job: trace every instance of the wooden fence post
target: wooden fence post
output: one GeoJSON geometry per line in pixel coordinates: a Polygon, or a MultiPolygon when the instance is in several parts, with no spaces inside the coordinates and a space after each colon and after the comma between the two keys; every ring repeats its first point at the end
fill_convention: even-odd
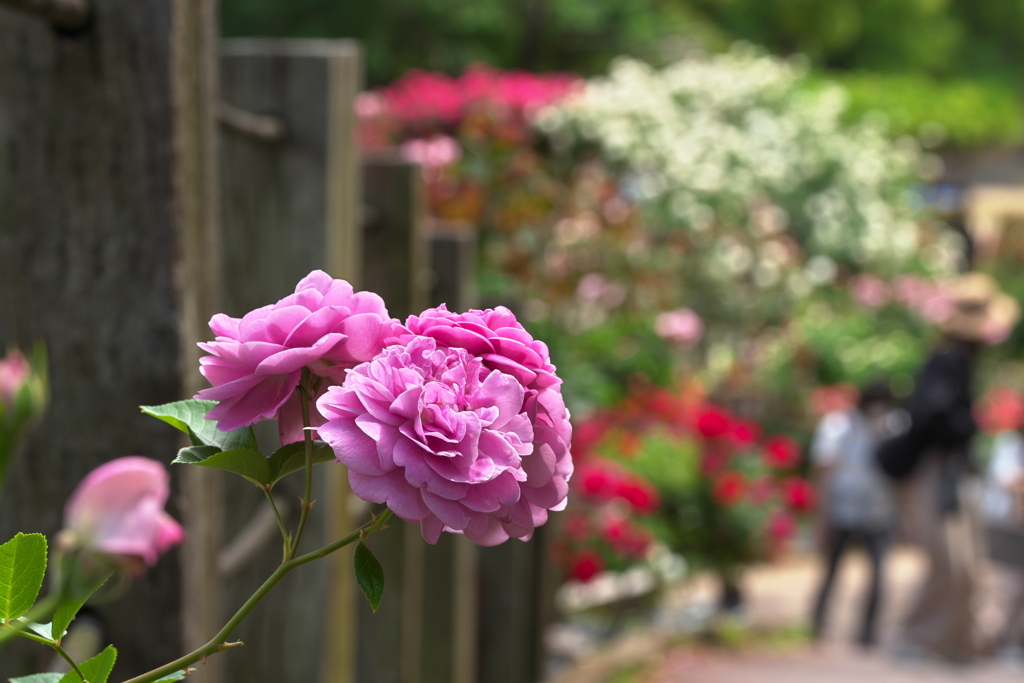
{"type": "MultiPolygon", "coordinates": [[[[216,184],[211,171],[209,105],[216,72],[208,69],[212,35],[217,33],[209,0],[90,0],[91,22],[60,33],[42,19],[0,8],[0,266],[0,346],[46,342],[49,352],[52,401],[47,415],[12,468],[0,512],[0,535],[4,540],[18,530],[53,533],[60,529],[62,506],[75,484],[91,469],[115,457],[139,453],[169,463],[178,447],[177,434],[139,412],[139,404],[158,404],[182,398],[182,363],[192,339],[186,325],[216,300],[216,281],[196,262],[178,259],[213,232],[216,184]]],[[[177,657],[182,651],[181,569],[176,550],[136,581],[119,601],[95,608],[106,641],[116,644],[119,654],[113,678],[127,678],[177,657]]],[[[5,646],[0,662],[0,679],[36,672],[50,655],[45,649],[5,646]]],[[[176,490],[185,479],[175,472],[176,490]]]]}
{"type": "MultiPolygon", "coordinates": [[[[223,219],[225,235],[225,310],[234,316],[289,294],[300,277],[318,267],[361,287],[360,174],[354,144],[354,99],[361,85],[361,52],[354,41],[241,39],[226,41],[221,49],[222,91],[230,116],[223,116],[223,219]]],[[[294,681],[354,683],[354,616],[351,553],[338,552],[326,562],[311,564],[284,580],[238,632],[246,643],[245,654],[225,653],[230,681],[294,681]]],[[[315,511],[306,532],[305,549],[338,537],[354,526],[343,468],[325,465],[318,468],[315,511]]],[[[280,544],[270,541],[260,554],[238,567],[228,587],[229,600],[236,605],[280,562],[280,544]]],[[[236,531],[251,522],[253,510],[264,503],[251,487],[233,491],[229,528],[236,531]]],[[[286,480],[279,487],[295,512],[300,483],[286,480]]],[[[275,437],[263,430],[261,442],[275,437]]]]}
{"type": "MultiPolygon", "coordinates": [[[[178,155],[179,227],[181,258],[179,269],[182,281],[180,313],[181,337],[182,398],[191,396],[206,385],[199,371],[199,342],[209,339],[208,320],[220,310],[222,289],[217,112],[219,97],[217,42],[219,37],[216,0],[179,0],[174,3],[174,83],[176,119],[176,147],[178,155]]],[[[182,646],[188,652],[205,644],[223,625],[221,604],[223,583],[216,570],[216,559],[224,540],[223,530],[225,473],[187,466],[179,474],[182,518],[189,541],[182,547],[182,646]]],[[[223,677],[223,661],[215,657],[195,672],[196,683],[219,683],[223,677]]]]}
{"type": "MultiPolygon", "coordinates": [[[[364,282],[367,288],[380,294],[385,300],[392,315],[401,319],[426,307],[429,296],[429,246],[424,229],[424,200],[419,167],[393,154],[381,154],[364,158],[362,165],[364,177],[363,199],[364,211],[364,282]]],[[[377,614],[371,614],[362,597],[357,595],[359,619],[358,676],[359,683],[418,683],[431,680],[422,674],[423,636],[421,625],[424,597],[423,565],[425,548],[418,527],[393,518],[392,529],[369,539],[369,545],[381,561],[388,582],[385,597],[377,614]]]]}

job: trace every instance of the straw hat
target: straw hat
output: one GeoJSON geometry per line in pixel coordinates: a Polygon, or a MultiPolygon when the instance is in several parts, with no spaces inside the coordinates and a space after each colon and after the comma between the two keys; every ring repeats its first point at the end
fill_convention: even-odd
{"type": "Polygon", "coordinates": [[[951,313],[938,325],[942,332],[951,337],[962,340],[995,344],[1005,340],[1020,318],[1021,310],[1017,301],[1001,291],[995,281],[988,275],[981,273],[967,273],[951,283],[950,293],[951,313]]]}

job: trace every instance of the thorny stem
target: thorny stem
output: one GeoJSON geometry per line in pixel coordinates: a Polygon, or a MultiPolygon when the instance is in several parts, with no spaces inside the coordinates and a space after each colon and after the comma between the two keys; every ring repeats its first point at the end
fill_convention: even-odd
{"type": "Polygon", "coordinates": [[[304,367],[302,373],[302,380],[298,388],[299,399],[303,425],[303,430],[305,461],[305,481],[300,516],[295,536],[288,553],[287,560],[291,560],[295,556],[301,540],[312,504],[313,446],[309,405],[311,398],[309,390],[311,373],[304,367]]]}
{"type": "Polygon", "coordinates": [[[58,643],[53,640],[45,638],[29,632],[17,632],[21,636],[48,646],[55,650],[71,667],[83,683],[89,683],[86,677],[76,663],[63,649],[58,643]]]}
{"type": "Polygon", "coordinates": [[[270,492],[269,488],[264,487],[263,490],[267,500],[272,510],[282,536],[285,546],[283,561],[287,561],[287,558],[289,550],[288,545],[289,541],[287,529],[284,524],[283,520],[270,492]]]}
{"type": "Polygon", "coordinates": [[[192,652],[163,666],[124,682],[125,683],[152,683],[161,678],[182,670],[210,655],[242,644],[240,643],[226,643],[227,639],[248,614],[273,587],[286,575],[295,568],[324,557],[383,528],[393,512],[387,508],[382,514],[344,537],[315,551],[290,559],[279,566],[264,583],[242,606],[217,634],[206,644],[192,652]]]}

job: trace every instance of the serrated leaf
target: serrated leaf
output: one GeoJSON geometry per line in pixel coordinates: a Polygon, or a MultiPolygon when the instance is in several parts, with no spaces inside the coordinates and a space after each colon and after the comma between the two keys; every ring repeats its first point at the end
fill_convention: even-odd
{"type": "MultiPolygon", "coordinates": [[[[102,652],[88,660],[78,665],[89,683],[107,683],[117,658],[117,650],[112,646],[107,646],[102,652]]],[[[84,683],[75,671],[71,671],[59,679],[59,683],[84,683]]]]}
{"type": "Polygon", "coordinates": [[[9,679],[9,683],[59,683],[63,677],[63,674],[59,673],[38,673],[27,676],[14,678],[9,679]]]}
{"type": "Polygon", "coordinates": [[[22,616],[33,606],[41,588],[46,569],[47,557],[47,541],[41,533],[25,534],[19,532],[14,538],[0,546],[0,620],[8,620],[22,616]]]}
{"type": "Polygon", "coordinates": [[[156,406],[140,406],[142,412],[157,418],[188,434],[194,446],[214,446],[221,450],[249,449],[258,451],[258,445],[251,426],[230,432],[219,431],[215,422],[205,419],[206,413],[218,404],[214,401],[204,401],[196,399],[189,399],[156,406]]]}
{"type": "MultiPolygon", "coordinates": [[[[305,459],[304,442],[296,442],[284,446],[273,453],[268,460],[271,483],[275,483],[289,474],[304,469],[305,459]]],[[[335,460],[335,455],[331,447],[324,442],[316,439],[313,443],[314,450],[313,455],[314,465],[335,460]]]]}
{"type": "Polygon", "coordinates": [[[183,680],[187,674],[196,671],[196,667],[191,667],[186,670],[181,670],[159,679],[153,683],[162,683],[183,680]]]}
{"type": "Polygon", "coordinates": [[[267,458],[259,452],[254,450],[244,449],[217,451],[215,447],[207,446],[192,447],[181,449],[172,464],[191,464],[214,468],[238,474],[259,486],[266,486],[271,482],[270,469],[267,458]]]}
{"type": "Polygon", "coordinates": [[[379,562],[367,546],[360,540],[354,552],[354,565],[357,582],[369,601],[372,611],[376,613],[381,600],[384,588],[384,572],[379,562]]]}
{"type": "Polygon", "coordinates": [[[73,585],[66,588],[67,595],[62,596],[55,609],[51,624],[53,632],[58,634],[57,640],[61,639],[78,612],[85,603],[112,575],[111,572],[98,581],[94,581],[89,585],[82,585],[86,583],[81,580],[77,581],[77,585],[73,585]]]}

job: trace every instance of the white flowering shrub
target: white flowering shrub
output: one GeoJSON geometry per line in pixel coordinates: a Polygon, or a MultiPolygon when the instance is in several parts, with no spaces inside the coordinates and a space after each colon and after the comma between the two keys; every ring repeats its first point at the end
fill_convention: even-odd
{"type": "Polygon", "coordinates": [[[653,228],[665,232],[683,230],[688,234],[689,282],[748,283],[761,290],[776,289],[798,298],[835,279],[840,269],[855,272],[866,270],[888,275],[909,269],[942,270],[948,268],[956,245],[947,244],[925,265],[919,256],[924,239],[908,197],[924,158],[912,138],[893,142],[885,136],[884,123],[869,118],[852,126],[841,121],[847,98],[839,86],[809,87],[801,63],[763,55],[751,48],[739,47],[724,55],[691,58],[659,70],[632,59],[617,60],[608,76],[591,80],[574,96],[543,110],[534,122],[559,148],[593,146],[628,173],[623,185],[628,197],[648,210],[653,228]]]}

